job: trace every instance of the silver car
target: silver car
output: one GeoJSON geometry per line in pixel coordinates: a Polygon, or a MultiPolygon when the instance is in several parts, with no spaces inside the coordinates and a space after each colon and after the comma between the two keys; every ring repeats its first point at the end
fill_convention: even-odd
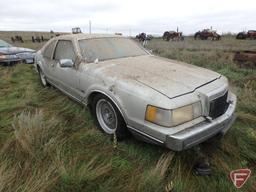
{"type": "Polygon", "coordinates": [[[42,85],[46,87],[49,83],[80,103],[89,107],[96,121],[97,126],[107,134],[116,134],[117,139],[123,139],[130,133],[142,140],[161,145],[176,151],[180,151],[196,145],[218,134],[225,134],[235,119],[234,113],[236,105],[236,96],[230,91],[227,78],[215,72],[178,61],[163,58],[152,55],[132,40],[121,36],[107,35],[92,35],[79,34],[60,36],[52,39],[36,54],[35,65],[39,73],[42,85]]]}
{"type": "Polygon", "coordinates": [[[22,61],[28,64],[30,64],[34,63],[35,50],[30,49],[26,48],[19,47],[15,47],[4,41],[0,39],[0,64],[9,65],[14,64],[12,63],[22,62],[22,61]]]}

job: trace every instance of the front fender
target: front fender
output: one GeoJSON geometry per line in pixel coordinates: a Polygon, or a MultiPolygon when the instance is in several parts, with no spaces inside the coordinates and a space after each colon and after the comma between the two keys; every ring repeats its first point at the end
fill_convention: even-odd
{"type": "Polygon", "coordinates": [[[36,71],[38,72],[38,68],[39,66],[42,70],[43,68],[43,64],[42,60],[43,58],[41,54],[41,51],[37,51],[39,52],[36,52],[34,59],[34,66],[36,71]]]}
{"type": "Polygon", "coordinates": [[[112,85],[107,88],[102,86],[93,86],[88,89],[85,96],[83,100],[83,104],[88,105],[89,103],[89,99],[91,95],[95,93],[99,93],[104,95],[108,97],[116,106],[120,112],[124,119],[127,125],[127,113],[125,109],[125,107],[121,99],[115,91],[114,85],[112,85]]]}

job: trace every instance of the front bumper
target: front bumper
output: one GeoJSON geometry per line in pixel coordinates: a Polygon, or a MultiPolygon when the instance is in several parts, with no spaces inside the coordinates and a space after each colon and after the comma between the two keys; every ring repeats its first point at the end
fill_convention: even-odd
{"type": "Polygon", "coordinates": [[[4,63],[17,62],[22,61],[22,59],[18,58],[10,58],[6,59],[0,59],[0,63],[4,63]]]}
{"type": "Polygon", "coordinates": [[[0,63],[14,63],[18,62],[25,61],[25,63],[29,64],[34,63],[34,58],[35,54],[33,53],[17,53],[19,54],[14,54],[6,55],[6,58],[2,59],[0,59],[0,63]]]}
{"type": "Polygon", "coordinates": [[[226,112],[221,116],[213,120],[205,121],[194,126],[186,129],[174,134],[166,136],[166,141],[165,143],[166,147],[176,151],[179,151],[190,148],[220,133],[225,134],[229,129],[233,123],[235,119],[234,110],[235,112],[236,102],[237,100],[235,95],[232,94],[231,97],[229,106],[226,112]]]}
{"type": "MultiPolygon", "coordinates": [[[[228,108],[224,114],[217,118],[213,120],[206,120],[200,123],[193,125],[195,126],[188,127],[178,132],[171,134],[165,133],[159,130],[160,135],[163,135],[162,139],[156,137],[155,134],[149,134],[136,128],[129,126],[127,126],[132,133],[135,137],[146,142],[152,143],[165,146],[170,149],[176,151],[181,151],[192,147],[207,140],[208,139],[218,134],[225,134],[229,130],[235,119],[235,114],[234,114],[236,106],[237,99],[235,95],[231,93],[229,100],[230,103],[228,108]]],[[[158,130],[157,128],[153,130],[158,130]]]]}

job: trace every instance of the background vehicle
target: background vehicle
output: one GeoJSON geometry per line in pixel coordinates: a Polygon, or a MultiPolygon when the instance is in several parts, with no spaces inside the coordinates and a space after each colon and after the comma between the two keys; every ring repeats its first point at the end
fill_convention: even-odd
{"type": "Polygon", "coordinates": [[[183,40],[184,40],[184,38],[182,34],[182,32],[170,31],[165,31],[163,35],[163,40],[169,41],[172,40],[176,41],[183,40]]]}
{"type": "Polygon", "coordinates": [[[6,42],[2,40],[0,40],[0,63],[2,63],[8,65],[19,62],[22,62],[20,61],[27,63],[27,64],[34,63],[34,60],[35,50],[24,48],[19,47],[15,47],[6,42]]]}
{"type": "Polygon", "coordinates": [[[251,39],[256,39],[256,30],[249,30],[248,32],[242,31],[244,32],[239,32],[236,37],[236,39],[248,39],[246,38],[251,39]]]}
{"type": "Polygon", "coordinates": [[[80,27],[74,27],[76,28],[72,28],[72,34],[77,34],[82,33],[82,31],[80,27]]]}
{"type": "Polygon", "coordinates": [[[209,40],[207,39],[216,40],[220,40],[221,38],[221,37],[215,30],[209,29],[204,29],[201,31],[199,31],[195,33],[194,38],[196,41],[197,39],[204,40],[209,40]]]}
{"type": "Polygon", "coordinates": [[[137,38],[140,42],[147,41],[145,40],[149,41],[154,38],[153,37],[151,34],[146,35],[148,34],[145,33],[143,32],[141,33],[137,35],[136,36],[136,40],[137,38]]]}

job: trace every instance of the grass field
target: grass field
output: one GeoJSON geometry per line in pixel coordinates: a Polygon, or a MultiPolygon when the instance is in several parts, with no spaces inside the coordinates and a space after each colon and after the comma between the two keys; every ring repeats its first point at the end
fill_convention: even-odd
{"type": "MultiPolygon", "coordinates": [[[[153,191],[165,191],[167,186],[176,192],[218,191],[222,192],[233,191],[243,191],[256,192],[256,70],[238,68],[232,61],[233,51],[240,49],[256,50],[256,41],[240,41],[229,38],[225,38],[218,42],[204,41],[195,41],[189,38],[182,42],[165,42],[159,39],[154,39],[147,45],[155,54],[165,57],[184,61],[216,71],[228,77],[230,81],[231,89],[238,95],[237,120],[229,132],[221,140],[202,144],[203,151],[209,156],[213,170],[212,175],[204,177],[196,176],[192,169],[192,165],[196,158],[193,149],[181,152],[173,152],[163,148],[137,141],[133,138],[116,144],[110,138],[98,131],[94,125],[88,109],[81,106],[64,95],[53,87],[44,88],[40,85],[38,76],[32,65],[19,64],[13,67],[0,67],[0,192],[32,192],[51,191],[55,192],[104,191],[153,191]],[[240,168],[248,168],[252,169],[252,175],[243,188],[238,190],[234,187],[229,178],[229,171],[240,168]]],[[[28,42],[22,46],[36,48],[28,42]]]]}

